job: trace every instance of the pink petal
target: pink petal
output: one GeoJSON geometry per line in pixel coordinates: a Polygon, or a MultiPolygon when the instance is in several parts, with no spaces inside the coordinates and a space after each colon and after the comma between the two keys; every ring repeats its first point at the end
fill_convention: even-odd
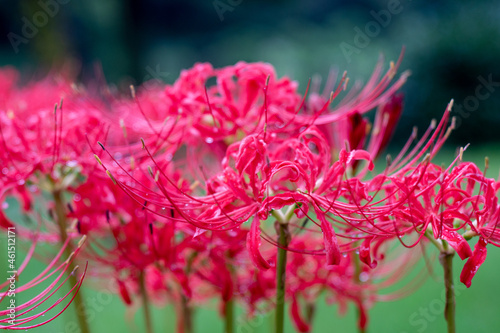
{"type": "Polygon", "coordinates": [[[303,332],[305,333],[310,331],[310,326],[307,322],[303,320],[300,314],[299,304],[295,293],[293,296],[291,307],[290,309],[291,311],[291,315],[296,328],[298,332],[303,332]]]}
{"type": "Polygon", "coordinates": [[[0,209],[0,227],[7,229],[14,226],[10,220],[6,217],[1,208],[0,209]]]}
{"type": "Polygon", "coordinates": [[[247,249],[254,264],[258,269],[265,270],[270,269],[271,265],[267,260],[263,258],[262,254],[260,252],[261,239],[260,238],[260,219],[256,216],[254,216],[251,226],[250,231],[247,236],[247,249]]]}
{"type": "Polygon", "coordinates": [[[450,246],[454,249],[462,260],[468,258],[472,255],[472,251],[467,241],[459,234],[455,231],[452,231],[444,229],[442,232],[442,238],[448,242],[450,246]]]}
{"type": "Polygon", "coordinates": [[[377,265],[377,261],[375,260],[372,261],[370,251],[370,246],[372,239],[372,237],[365,239],[362,243],[359,250],[359,257],[361,261],[371,268],[375,268],[377,265]]]}
{"type": "Polygon", "coordinates": [[[341,254],[335,232],[332,226],[325,218],[323,212],[316,210],[317,217],[321,222],[321,228],[323,232],[325,248],[327,260],[327,265],[338,265],[341,260],[341,254]]]}
{"type": "Polygon", "coordinates": [[[362,301],[358,300],[356,301],[359,313],[358,320],[358,326],[360,330],[361,331],[365,331],[367,326],[368,320],[366,309],[362,301]]]}
{"type": "Polygon", "coordinates": [[[347,164],[351,163],[356,160],[365,160],[369,162],[369,164],[368,168],[370,171],[373,170],[374,166],[370,153],[364,150],[354,150],[352,151],[351,151],[347,159],[347,164]]]}
{"type": "Polygon", "coordinates": [[[464,266],[460,276],[460,281],[465,284],[468,289],[471,285],[471,282],[477,271],[486,259],[487,251],[486,246],[488,242],[481,237],[476,245],[471,257],[468,260],[464,266]]]}
{"type": "Polygon", "coordinates": [[[369,162],[368,168],[370,171],[373,170],[374,166],[370,153],[364,150],[352,150],[352,151],[348,153],[343,149],[342,149],[339,154],[339,162],[341,163],[345,163],[346,165],[353,164],[355,161],[360,160],[365,160],[369,162]]]}
{"type": "Polygon", "coordinates": [[[131,301],[130,295],[126,286],[124,282],[120,280],[117,280],[120,295],[122,299],[126,305],[131,305],[132,303],[132,299],[131,301]]]}

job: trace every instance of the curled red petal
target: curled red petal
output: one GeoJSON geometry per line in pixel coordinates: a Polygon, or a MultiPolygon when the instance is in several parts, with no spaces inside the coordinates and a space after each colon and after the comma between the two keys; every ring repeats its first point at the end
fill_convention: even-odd
{"type": "Polygon", "coordinates": [[[13,227],[15,227],[14,226],[10,220],[9,220],[3,212],[1,208],[0,209],[0,227],[7,229],[13,227]]]}
{"type": "Polygon", "coordinates": [[[354,150],[352,151],[351,151],[347,159],[347,164],[353,163],[354,161],[359,160],[365,160],[369,162],[368,168],[370,171],[373,170],[374,166],[370,153],[364,150],[354,150]]]}
{"type": "Polygon", "coordinates": [[[337,239],[336,234],[332,226],[325,218],[322,212],[316,210],[316,213],[321,222],[321,228],[323,232],[324,242],[327,260],[327,266],[334,265],[338,265],[341,260],[341,254],[337,239]]]}
{"type": "Polygon", "coordinates": [[[369,152],[364,150],[352,150],[352,151],[348,153],[343,149],[342,149],[339,154],[339,162],[343,164],[345,163],[346,165],[353,164],[355,161],[360,160],[365,160],[369,162],[368,168],[370,171],[373,170],[374,166],[372,159],[372,158],[369,152]]]}
{"type": "Polygon", "coordinates": [[[442,230],[442,238],[448,242],[450,246],[454,249],[462,260],[468,258],[472,255],[472,251],[468,243],[458,232],[450,230],[442,230]]]}
{"type": "Polygon", "coordinates": [[[120,280],[117,280],[118,285],[119,289],[119,293],[122,299],[126,305],[131,305],[132,303],[132,301],[130,295],[126,286],[124,282],[120,280]]]}
{"type": "Polygon", "coordinates": [[[375,268],[377,265],[377,261],[375,260],[372,261],[370,252],[370,248],[371,242],[373,238],[371,237],[366,239],[362,242],[362,243],[359,250],[359,255],[360,261],[364,263],[371,268],[375,268]]]}
{"type": "Polygon", "coordinates": [[[465,284],[468,289],[471,285],[471,282],[477,271],[486,259],[487,251],[486,244],[487,246],[487,241],[481,237],[475,247],[471,257],[467,261],[462,270],[460,277],[460,281],[465,284]]]}
{"type": "Polygon", "coordinates": [[[247,235],[247,249],[254,264],[258,269],[265,270],[270,269],[271,265],[262,255],[260,252],[261,239],[260,236],[260,220],[257,215],[255,215],[251,224],[250,232],[247,235]]]}
{"type": "Polygon", "coordinates": [[[24,185],[21,185],[16,187],[16,193],[18,196],[22,205],[24,211],[28,211],[30,210],[32,206],[32,202],[31,197],[29,193],[24,185]]]}
{"type": "Polygon", "coordinates": [[[301,316],[300,312],[299,305],[296,295],[294,293],[293,297],[291,307],[290,309],[292,318],[296,328],[298,332],[301,332],[306,333],[310,331],[310,326],[301,316]]]}
{"type": "Polygon", "coordinates": [[[358,320],[358,326],[360,330],[361,331],[365,331],[367,326],[368,320],[368,319],[365,306],[362,301],[358,300],[359,301],[356,301],[359,313],[358,320]]]}

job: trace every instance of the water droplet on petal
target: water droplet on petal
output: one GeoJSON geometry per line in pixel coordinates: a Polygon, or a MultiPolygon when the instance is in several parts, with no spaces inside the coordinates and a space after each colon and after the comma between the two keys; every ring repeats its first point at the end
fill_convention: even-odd
{"type": "Polygon", "coordinates": [[[213,143],[214,140],[212,139],[214,138],[208,137],[205,139],[205,142],[209,144],[213,143]]]}
{"type": "Polygon", "coordinates": [[[368,281],[369,275],[369,274],[365,272],[361,272],[359,275],[359,279],[361,282],[365,282],[368,281]]]}

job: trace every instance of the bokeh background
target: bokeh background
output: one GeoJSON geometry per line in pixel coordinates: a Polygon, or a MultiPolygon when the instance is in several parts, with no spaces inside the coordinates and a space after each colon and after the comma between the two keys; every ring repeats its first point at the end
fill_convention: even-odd
{"type": "MultiPolygon", "coordinates": [[[[215,66],[231,65],[241,60],[269,62],[275,66],[280,76],[286,75],[298,81],[303,92],[309,78],[318,75],[326,78],[331,68],[346,70],[352,80],[366,81],[381,54],[388,60],[397,60],[403,46],[407,49],[400,70],[411,69],[412,75],[403,89],[405,96],[405,109],[390,150],[398,148],[409,135],[412,127],[426,128],[432,118],[439,118],[451,98],[455,100],[458,129],[451,136],[441,158],[449,162],[455,148],[472,143],[464,158],[481,163],[487,153],[492,163],[490,177],[498,176],[500,160],[500,1],[348,0],[269,0],[171,1],[149,0],[0,0],[0,66],[10,65],[20,69],[24,81],[42,77],[51,71],[72,70],[80,81],[104,80],[120,89],[150,80],[160,80],[171,84],[182,70],[198,62],[210,62],[215,66]]],[[[437,309],[442,290],[441,283],[430,277],[424,287],[417,293],[397,302],[376,305],[371,314],[373,332],[444,332],[444,321],[440,313],[432,312],[433,307],[437,309]],[[422,308],[431,311],[425,325],[413,322],[425,316],[419,312],[422,308]]],[[[500,270],[500,251],[490,249],[491,257],[480,270],[471,288],[458,297],[457,317],[460,331],[491,332],[500,331],[498,274],[500,270]]],[[[134,310],[125,310],[118,299],[113,299],[98,311],[92,325],[96,332],[141,331],[140,318],[133,319],[134,310]]],[[[338,308],[324,306],[319,309],[315,333],[329,330],[334,326],[338,332],[355,332],[354,312],[339,320],[334,315],[338,308]]],[[[216,305],[209,305],[197,314],[198,332],[221,331],[221,325],[214,319],[217,315],[216,305]]],[[[175,321],[172,314],[157,308],[155,313],[157,330],[165,332],[173,331],[175,321]]],[[[54,332],[79,332],[64,326],[64,319],[37,331],[54,332]]],[[[265,323],[257,325],[255,332],[267,332],[271,327],[265,323]]],[[[248,332],[252,325],[240,324],[240,332],[248,332]]],[[[462,265],[456,257],[456,278],[462,265]]]]}

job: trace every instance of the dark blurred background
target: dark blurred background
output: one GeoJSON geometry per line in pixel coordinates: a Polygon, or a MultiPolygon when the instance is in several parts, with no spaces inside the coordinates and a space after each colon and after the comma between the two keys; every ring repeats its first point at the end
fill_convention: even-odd
{"type": "Polygon", "coordinates": [[[298,81],[303,92],[309,78],[316,74],[326,78],[331,67],[347,70],[351,79],[367,80],[381,52],[387,60],[396,60],[402,47],[407,46],[401,70],[410,69],[413,73],[405,87],[405,110],[396,134],[398,138],[406,138],[415,124],[424,130],[432,118],[440,117],[450,99],[455,99],[458,128],[451,137],[450,144],[479,144],[500,140],[500,1],[485,1],[361,0],[351,1],[305,0],[283,1],[219,0],[215,1],[105,0],[38,0],[18,1],[0,0],[0,65],[13,65],[22,70],[24,79],[43,76],[50,70],[76,66],[80,80],[95,77],[101,67],[107,81],[118,86],[155,79],[170,83],[178,76],[181,69],[190,67],[197,62],[210,62],[215,66],[231,65],[240,60],[271,62],[280,76],[287,75],[298,81]]]}

